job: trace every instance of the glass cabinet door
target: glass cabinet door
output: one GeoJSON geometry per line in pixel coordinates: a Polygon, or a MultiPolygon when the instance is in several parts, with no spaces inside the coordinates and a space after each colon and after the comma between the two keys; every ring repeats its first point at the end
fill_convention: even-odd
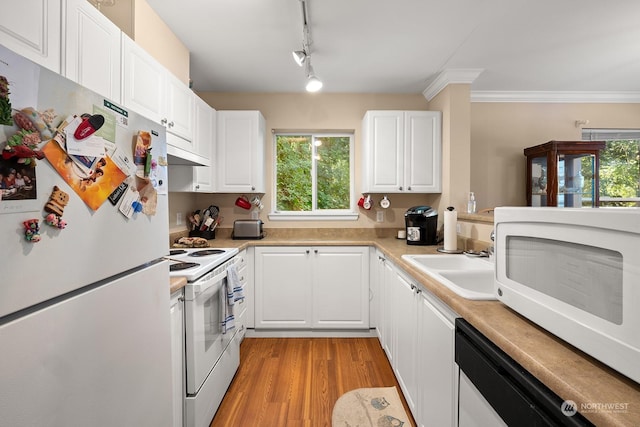
{"type": "Polygon", "coordinates": [[[548,182],[547,159],[546,155],[539,157],[531,158],[531,206],[547,206],[547,186],[548,182]]]}
{"type": "Polygon", "coordinates": [[[558,188],[557,207],[595,207],[594,183],[593,183],[595,167],[595,155],[591,154],[582,154],[576,155],[558,154],[558,188]]]}

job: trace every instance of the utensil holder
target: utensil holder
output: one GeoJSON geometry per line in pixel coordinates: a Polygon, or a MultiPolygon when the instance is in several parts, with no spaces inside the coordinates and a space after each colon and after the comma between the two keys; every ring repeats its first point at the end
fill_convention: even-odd
{"type": "Polygon", "coordinates": [[[193,230],[189,231],[189,237],[200,237],[209,240],[215,239],[215,230],[207,230],[203,231],[199,230],[193,230]]]}

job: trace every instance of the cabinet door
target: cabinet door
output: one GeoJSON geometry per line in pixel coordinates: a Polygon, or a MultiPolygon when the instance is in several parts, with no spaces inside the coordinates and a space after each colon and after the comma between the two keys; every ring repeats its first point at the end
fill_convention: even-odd
{"type": "Polygon", "coordinates": [[[55,72],[60,73],[61,67],[61,0],[23,0],[8,2],[4,2],[5,6],[0,14],[0,44],[13,51],[55,72]]]}
{"type": "Polygon", "coordinates": [[[419,427],[436,426],[455,426],[456,394],[456,373],[454,357],[454,344],[455,330],[453,319],[449,319],[422,293],[419,299],[418,317],[419,321],[417,327],[419,334],[418,341],[419,345],[417,353],[420,357],[420,365],[418,376],[420,387],[417,422],[419,427]]]}
{"type": "Polygon", "coordinates": [[[311,274],[312,278],[313,328],[332,329],[369,329],[369,258],[368,247],[319,247],[313,249],[311,274]]]}
{"type": "Polygon", "coordinates": [[[86,0],[66,0],[65,58],[64,76],[90,89],[115,102],[120,103],[121,89],[121,30],[86,0]]]}
{"type": "Polygon", "coordinates": [[[166,94],[166,103],[162,120],[166,120],[167,131],[183,139],[177,146],[192,153],[197,153],[192,142],[193,138],[194,112],[194,94],[188,86],[173,75],[169,71],[165,70],[166,94]]]}
{"type": "Polygon", "coordinates": [[[310,248],[306,247],[257,247],[255,251],[255,328],[284,328],[295,329],[311,327],[311,301],[310,248]]]}
{"type": "Polygon", "coordinates": [[[123,79],[122,83],[123,91],[122,101],[125,106],[154,121],[160,123],[163,116],[165,101],[165,69],[154,58],[127,36],[122,34],[123,44],[123,79]]]}
{"type": "Polygon", "coordinates": [[[405,143],[404,148],[404,184],[407,191],[422,193],[441,192],[441,113],[428,111],[405,111],[404,128],[405,143]]]}
{"type": "Polygon", "coordinates": [[[368,111],[365,116],[363,123],[363,192],[400,192],[404,190],[403,178],[403,150],[404,132],[402,111],[368,111]]]}
{"type": "Polygon", "coordinates": [[[264,179],[264,131],[265,123],[260,111],[218,111],[217,124],[217,153],[216,160],[218,167],[218,176],[217,191],[238,193],[247,192],[264,192],[265,188],[264,179]]]}
{"type": "Polygon", "coordinates": [[[194,147],[199,155],[210,160],[210,166],[206,167],[194,167],[194,189],[197,191],[210,192],[215,191],[215,181],[217,170],[216,163],[212,156],[215,151],[216,127],[216,111],[200,98],[195,95],[195,110],[194,147]]]}
{"type": "Polygon", "coordinates": [[[395,308],[393,301],[393,286],[396,281],[396,272],[394,266],[389,260],[383,261],[383,282],[381,282],[382,292],[382,303],[381,308],[382,318],[380,323],[382,339],[382,346],[392,366],[394,365],[395,361],[393,332],[393,315],[395,308]]]}
{"type": "Polygon", "coordinates": [[[417,311],[416,286],[400,274],[396,273],[393,288],[392,304],[393,310],[393,329],[395,357],[392,366],[408,405],[415,417],[417,413],[418,380],[416,359],[417,355],[417,311]]]}
{"type": "Polygon", "coordinates": [[[171,333],[172,379],[173,377],[173,421],[172,425],[175,427],[182,427],[183,423],[185,388],[184,382],[185,380],[184,355],[184,314],[183,291],[181,290],[171,294],[170,309],[171,333]]]}

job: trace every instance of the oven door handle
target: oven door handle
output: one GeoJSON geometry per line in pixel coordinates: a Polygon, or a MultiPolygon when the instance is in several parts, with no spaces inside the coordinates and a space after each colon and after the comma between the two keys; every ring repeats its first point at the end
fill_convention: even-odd
{"type": "Polygon", "coordinates": [[[198,295],[203,292],[204,292],[211,287],[223,281],[227,276],[226,269],[224,271],[216,275],[212,272],[207,275],[203,278],[192,284],[193,291],[194,295],[198,295]]]}

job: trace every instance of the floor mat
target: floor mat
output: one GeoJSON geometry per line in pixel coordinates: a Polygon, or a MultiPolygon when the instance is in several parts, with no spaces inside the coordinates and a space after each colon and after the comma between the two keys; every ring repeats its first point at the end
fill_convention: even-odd
{"type": "Polygon", "coordinates": [[[334,405],[332,416],[332,427],[407,427],[411,424],[402,404],[400,397],[395,387],[383,387],[381,388],[363,388],[350,391],[342,395],[334,405]]]}

